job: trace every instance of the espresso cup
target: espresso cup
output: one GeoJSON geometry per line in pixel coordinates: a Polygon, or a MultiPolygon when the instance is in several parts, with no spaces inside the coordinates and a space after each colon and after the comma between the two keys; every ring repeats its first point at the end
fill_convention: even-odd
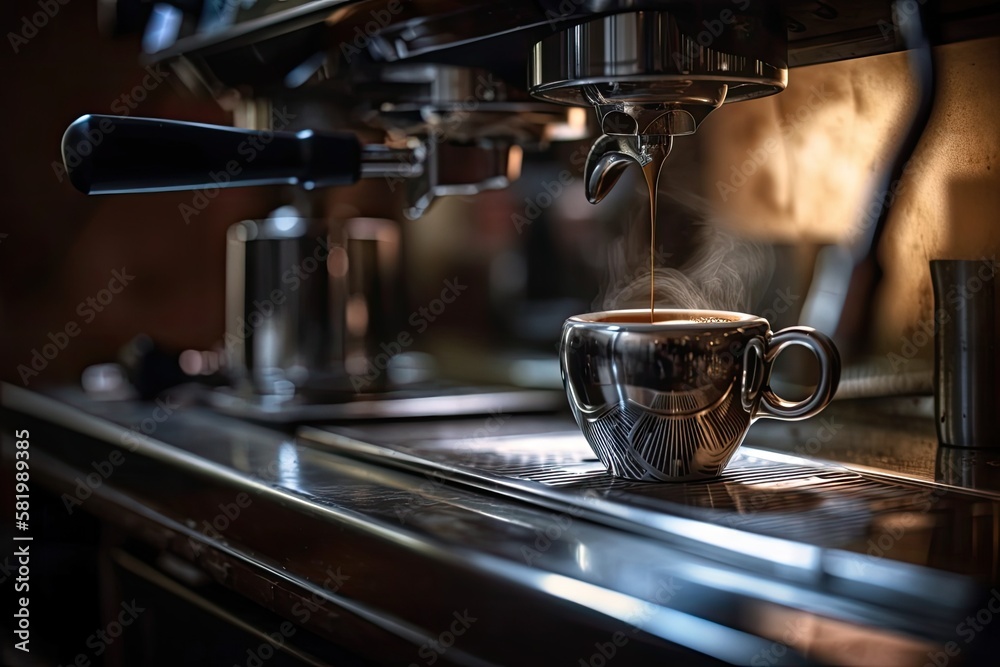
{"type": "Polygon", "coordinates": [[[561,372],[572,412],[592,450],[615,477],[648,481],[683,481],[718,477],[741,444],[752,422],[762,417],[796,421],[818,414],[830,401],[839,385],[840,357],[830,338],[808,327],[789,327],[773,334],[766,319],[741,313],[703,310],[656,310],[651,320],[649,309],[608,311],[570,317],[564,324],[560,345],[561,372]],[[813,351],[819,366],[819,382],[809,398],[793,402],[778,397],[770,387],[772,364],[782,349],[798,344],[813,351]]]}

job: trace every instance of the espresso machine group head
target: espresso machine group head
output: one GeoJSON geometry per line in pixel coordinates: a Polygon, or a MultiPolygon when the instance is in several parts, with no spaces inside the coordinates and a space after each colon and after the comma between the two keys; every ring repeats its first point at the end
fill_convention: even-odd
{"type": "Polygon", "coordinates": [[[653,146],[658,146],[664,158],[669,153],[674,136],[692,134],[712,111],[725,103],[771,95],[784,89],[787,82],[786,34],[780,13],[747,14],[730,3],[711,19],[699,19],[682,10],[680,14],[660,9],[607,15],[570,28],[535,43],[529,61],[529,91],[537,98],[559,103],[594,106],[602,136],[595,141],[585,166],[587,199],[596,204],[609,192],[625,167],[633,161],[644,167],[652,158],[653,146]]]}

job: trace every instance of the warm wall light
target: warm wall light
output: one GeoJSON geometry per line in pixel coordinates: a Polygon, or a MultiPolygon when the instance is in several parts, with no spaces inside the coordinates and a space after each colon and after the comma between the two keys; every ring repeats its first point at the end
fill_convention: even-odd
{"type": "Polygon", "coordinates": [[[327,259],[327,269],[330,276],[337,278],[342,278],[347,275],[349,268],[349,263],[347,251],[341,246],[331,246],[327,259]]]}
{"type": "Polygon", "coordinates": [[[367,330],[369,322],[369,316],[368,307],[363,297],[357,296],[353,296],[347,301],[346,312],[346,323],[349,333],[353,336],[360,337],[364,336],[367,330]]]}
{"type": "Polygon", "coordinates": [[[513,182],[520,178],[523,159],[523,149],[517,145],[512,145],[508,150],[507,169],[506,173],[508,181],[513,182]]]}
{"type": "Polygon", "coordinates": [[[545,139],[552,141],[570,141],[583,139],[588,137],[587,119],[588,109],[581,107],[572,107],[567,110],[565,123],[551,123],[546,126],[545,133],[545,139]]]}
{"type": "Polygon", "coordinates": [[[188,375],[199,375],[202,371],[202,357],[198,350],[188,349],[182,352],[179,357],[179,365],[182,371],[188,375]]]}

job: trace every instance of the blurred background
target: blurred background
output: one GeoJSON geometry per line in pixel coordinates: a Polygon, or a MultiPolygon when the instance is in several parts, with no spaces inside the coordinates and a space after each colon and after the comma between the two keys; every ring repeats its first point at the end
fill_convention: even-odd
{"type": "MultiPolygon", "coordinates": [[[[221,104],[194,94],[167,68],[158,78],[140,64],[139,36],[109,37],[99,34],[99,2],[69,2],[27,41],[9,40],[2,59],[11,102],[3,108],[8,132],[2,169],[8,208],[0,240],[3,378],[31,386],[75,380],[86,365],[114,358],[124,343],[144,332],[169,349],[211,349],[223,338],[226,229],[240,220],[262,218],[288,198],[278,187],[225,189],[186,221],[181,206],[192,202],[191,192],[89,197],[74,191],[60,169],[59,141],[67,125],[83,113],[117,113],[129,102],[131,115],[230,124],[233,114],[221,104]],[[83,332],[36,376],[17,372],[49,338],[76,320],[83,332]],[[135,278],[99,312],[83,305],[106,287],[117,269],[135,278]]],[[[764,285],[748,286],[745,308],[769,312],[777,327],[799,321],[818,253],[825,246],[849,242],[871,225],[872,196],[914,117],[914,88],[905,54],[896,53],[794,69],[784,93],[718,109],[695,135],[679,138],[659,180],[664,197],[658,228],[658,266],[684,266],[698,242],[696,228],[684,222],[704,222],[741,240],[768,245],[780,260],[764,285]],[[776,312],[774,299],[792,302],[776,312]]],[[[646,196],[636,168],[599,207],[585,202],[581,166],[589,141],[552,143],[544,152],[524,152],[521,178],[508,189],[438,199],[421,220],[403,220],[399,189],[379,180],[325,191],[327,216],[382,216],[399,221],[404,239],[403,317],[433,299],[449,277],[470,285],[459,308],[449,309],[413,347],[442,352],[440,362],[460,375],[471,372],[466,360],[498,342],[527,356],[550,357],[564,317],[613,303],[618,288],[643,279],[647,261],[646,196]],[[532,202],[546,202],[545,183],[559,183],[563,174],[566,190],[523,225],[532,202]],[[631,253],[622,268],[623,246],[631,253]]],[[[932,311],[928,259],[993,257],[998,243],[1000,121],[994,112],[1000,93],[1000,38],[947,44],[934,50],[939,75],[930,120],[899,183],[877,254],[884,277],[874,284],[864,355],[882,356],[895,350],[932,311]]],[[[33,3],[5,4],[3,24],[15,35],[33,3]]],[[[505,372],[483,363],[476,378],[505,372]]],[[[930,345],[919,348],[916,359],[930,359],[930,345]]]]}

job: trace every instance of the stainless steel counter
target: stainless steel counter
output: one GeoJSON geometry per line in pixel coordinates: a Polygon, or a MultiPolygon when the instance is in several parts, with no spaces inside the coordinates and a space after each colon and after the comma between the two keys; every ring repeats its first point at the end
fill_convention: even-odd
{"type": "MultiPolygon", "coordinates": [[[[45,395],[3,386],[4,423],[33,429],[33,471],[62,497],[68,511],[93,513],[173,558],[192,563],[219,584],[368,661],[390,664],[597,664],[611,651],[627,665],[657,662],[759,664],[920,664],[953,641],[967,662],[994,646],[984,634],[967,643],[957,632],[962,619],[987,603],[997,577],[998,502],[996,493],[933,483],[936,453],[921,439],[917,407],[862,456],[862,431],[874,429],[843,405],[793,429],[754,428],[742,453],[720,481],[681,485],[648,485],[612,480],[598,467],[568,417],[495,414],[480,417],[303,427],[296,434],[257,426],[192,405],[98,402],[68,390],[45,395]],[[853,459],[843,466],[791,454],[816,440],[819,456],[853,459]],[[902,463],[875,469],[881,457],[902,463]]],[[[948,482],[966,479],[945,467],[948,482]]]]}

